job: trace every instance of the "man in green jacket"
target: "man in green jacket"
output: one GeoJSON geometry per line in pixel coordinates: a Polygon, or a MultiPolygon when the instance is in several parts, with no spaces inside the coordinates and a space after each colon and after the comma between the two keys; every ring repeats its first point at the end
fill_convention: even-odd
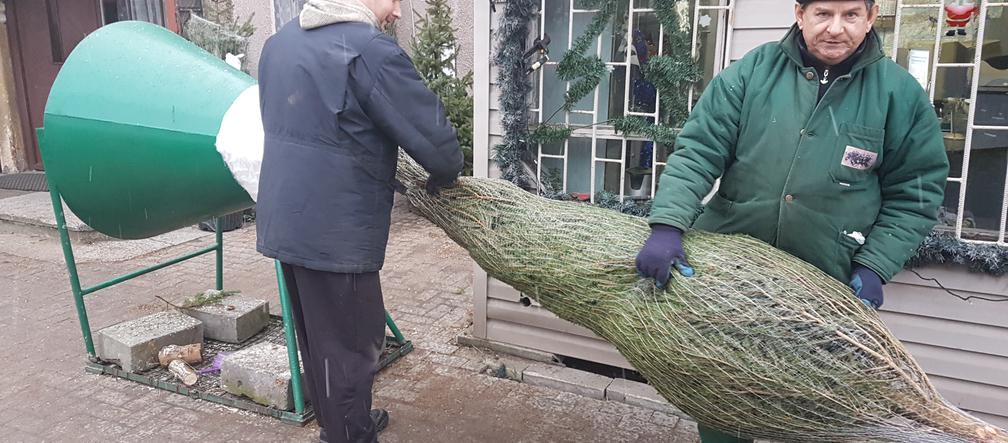
{"type": "MultiPolygon", "coordinates": [[[[897,273],[935,224],[949,168],[938,122],[930,100],[915,79],[883,54],[880,40],[872,28],[879,11],[873,0],[799,0],[795,7],[796,23],[780,42],[764,44],[719,74],[707,87],[684,126],[661,177],[650,220],[652,233],[636,258],[639,272],[665,286],[673,264],[686,278],[693,274],[682,247],[681,237],[687,229],[749,234],[807,261],[840,281],[849,282],[854,294],[876,309],[883,303],[882,285],[897,273]],[[720,187],[704,207],[700,203],[720,176],[720,187]]],[[[700,433],[703,443],[744,441],[701,426],[700,433]]]]}

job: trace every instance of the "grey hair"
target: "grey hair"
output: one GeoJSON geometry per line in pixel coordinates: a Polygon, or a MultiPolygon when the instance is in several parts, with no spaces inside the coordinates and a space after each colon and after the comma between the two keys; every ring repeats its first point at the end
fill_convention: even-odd
{"type": "MultiPolygon", "coordinates": [[[[866,7],[870,12],[875,3],[875,0],[864,0],[866,7]]],[[[805,8],[807,2],[799,2],[801,10],[805,8]]]]}

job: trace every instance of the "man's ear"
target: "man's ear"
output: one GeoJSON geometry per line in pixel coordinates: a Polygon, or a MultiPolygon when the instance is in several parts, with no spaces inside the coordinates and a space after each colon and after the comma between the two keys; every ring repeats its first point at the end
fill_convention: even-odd
{"type": "Polygon", "coordinates": [[[804,16],[803,15],[803,8],[801,4],[795,3],[795,5],[794,5],[796,21],[800,29],[802,29],[804,16]]]}
{"type": "Polygon", "coordinates": [[[878,3],[875,3],[872,8],[868,12],[868,32],[870,32],[874,25],[874,24],[878,17],[880,11],[880,7],[878,3]]]}

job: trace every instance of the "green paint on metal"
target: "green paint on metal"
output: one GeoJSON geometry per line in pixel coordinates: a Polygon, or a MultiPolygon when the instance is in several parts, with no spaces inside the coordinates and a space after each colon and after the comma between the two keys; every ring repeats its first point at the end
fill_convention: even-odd
{"type": "Polygon", "coordinates": [[[168,261],[164,262],[126,274],[114,278],[85,289],[82,292],[83,296],[111,286],[169,266],[218,250],[218,245],[212,245],[194,252],[177,257],[168,261]]]}
{"type": "Polygon", "coordinates": [[[146,238],[254,205],[251,199],[232,176],[214,144],[224,113],[240,93],[256,83],[252,78],[161,27],[143,22],[119,22],[104,27],[86,37],[68,57],[54,83],[45,110],[45,138],[40,147],[51,183],[57,186],[70,209],[91,227],[110,236],[127,239],[146,238]]]}
{"type": "Polygon", "coordinates": [[[300,366],[297,353],[297,339],[294,333],[292,311],[289,293],[285,280],[280,260],[275,260],[275,264],[283,321],[283,326],[289,362],[295,412],[299,414],[303,412],[305,407],[304,402],[300,366]]]}
{"type": "Polygon", "coordinates": [[[216,290],[221,291],[223,290],[223,235],[221,227],[221,221],[220,217],[215,217],[214,223],[215,221],[216,249],[216,290]]]}
{"type": "Polygon", "coordinates": [[[386,323],[388,327],[393,334],[398,344],[402,344],[406,342],[405,338],[395,323],[387,310],[386,309],[385,314],[386,323]]]}
{"type": "MultiPolygon", "coordinates": [[[[50,181],[49,189],[58,231],[71,286],[80,326],[85,346],[89,359],[96,359],[96,354],[85,304],[83,299],[84,293],[81,286],[72,247],[66,227],[65,216],[62,208],[61,197],[50,181]]],[[[41,131],[39,131],[41,140],[41,131]]]]}

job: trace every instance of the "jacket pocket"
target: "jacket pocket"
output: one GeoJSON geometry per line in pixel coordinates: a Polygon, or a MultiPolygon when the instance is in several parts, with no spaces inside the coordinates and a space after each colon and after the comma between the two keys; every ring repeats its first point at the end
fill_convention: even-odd
{"type": "Polygon", "coordinates": [[[837,264],[844,270],[845,274],[849,274],[852,260],[854,256],[863,245],[869,232],[855,229],[845,229],[838,232],[836,257],[837,264]]]}
{"type": "Polygon", "coordinates": [[[883,159],[884,130],[850,123],[843,123],[840,128],[839,137],[831,157],[830,174],[834,181],[841,185],[849,185],[861,182],[873,175],[883,159]]]}

